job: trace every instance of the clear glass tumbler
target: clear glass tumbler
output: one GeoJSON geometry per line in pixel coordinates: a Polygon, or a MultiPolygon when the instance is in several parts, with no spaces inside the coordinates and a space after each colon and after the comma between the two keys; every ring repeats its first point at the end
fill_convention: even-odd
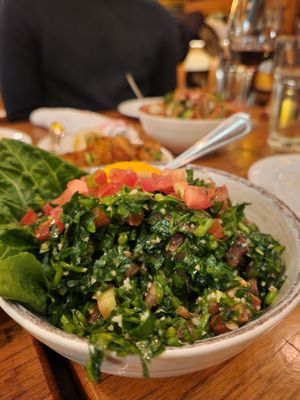
{"type": "Polygon", "coordinates": [[[270,128],[268,140],[268,144],[272,149],[287,152],[300,152],[300,36],[283,36],[278,39],[275,54],[275,64],[274,79],[270,109],[270,128]]]}

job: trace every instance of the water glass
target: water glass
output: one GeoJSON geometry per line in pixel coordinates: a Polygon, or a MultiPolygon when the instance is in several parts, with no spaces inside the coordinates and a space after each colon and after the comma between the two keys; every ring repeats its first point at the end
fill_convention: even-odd
{"type": "Polygon", "coordinates": [[[291,152],[300,152],[300,36],[285,37],[285,36],[278,38],[275,56],[275,64],[274,79],[270,109],[270,128],[268,140],[269,146],[275,150],[291,152]]]}

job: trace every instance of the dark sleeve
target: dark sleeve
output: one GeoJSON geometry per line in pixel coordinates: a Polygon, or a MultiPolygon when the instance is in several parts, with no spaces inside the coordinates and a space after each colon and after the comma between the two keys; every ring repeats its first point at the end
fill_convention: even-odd
{"type": "Polygon", "coordinates": [[[153,72],[151,80],[151,89],[152,93],[149,95],[163,95],[170,91],[174,90],[176,86],[176,68],[180,60],[181,51],[179,33],[175,22],[172,16],[165,10],[163,10],[164,15],[159,19],[157,19],[157,29],[161,30],[159,51],[158,51],[156,67],[153,72]]]}
{"type": "Polygon", "coordinates": [[[8,119],[10,121],[27,119],[32,110],[43,105],[43,94],[41,74],[41,61],[39,58],[39,48],[35,32],[34,23],[34,8],[31,1],[23,0],[4,0],[1,8],[0,27],[0,68],[1,88],[2,96],[8,119]]]}
{"type": "Polygon", "coordinates": [[[186,56],[189,49],[189,42],[194,39],[200,39],[200,31],[204,24],[204,18],[201,12],[194,12],[187,14],[177,12],[173,15],[175,19],[179,31],[181,51],[180,61],[183,61],[186,56]]]}

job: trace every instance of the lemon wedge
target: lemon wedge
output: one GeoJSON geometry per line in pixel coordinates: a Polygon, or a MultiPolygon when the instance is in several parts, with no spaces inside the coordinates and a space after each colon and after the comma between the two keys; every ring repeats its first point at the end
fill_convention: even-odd
{"type": "Polygon", "coordinates": [[[150,175],[153,173],[160,174],[161,170],[158,168],[152,165],[139,161],[120,161],[122,162],[118,162],[106,165],[102,170],[106,173],[107,177],[112,169],[131,169],[139,175],[145,177],[150,175]]]}

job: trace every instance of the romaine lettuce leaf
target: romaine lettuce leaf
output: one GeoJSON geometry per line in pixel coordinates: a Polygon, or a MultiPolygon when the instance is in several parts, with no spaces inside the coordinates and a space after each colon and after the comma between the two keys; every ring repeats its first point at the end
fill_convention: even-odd
{"type": "Polygon", "coordinates": [[[16,300],[20,302],[30,309],[43,314],[47,312],[47,302],[48,282],[43,272],[42,264],[36,259],[34,255],[27,253],[20,253],[20,254],[6,258],[0,261],[0,296],[1,296],[7,299],[16,300]]]}
{"type": "Polygon", "coordinates": [[[17,223],[30,207],[37,210],[46,202],[55,198],[64,190],[68,181],[83,176],[85,172],[55,156],[40,149],[15,140],[3,139],[0,143],[0,295],[5,298],[19,301],[32,310],[41,313],[45,313],[47,309],[47,301],[48,283],[42,265],[34,256],[37,244],[33,236],[28,232],[26,227],[22,227],[17,223]]]}
{"type": "Polygon", "coordinates": [[[66,185],[69,180],[83,176],[85,172],[56,156],[38,148],[19,141],[7,139],[0,140],[0,225],[18,221],[30,207],[36,210],[47,201],[54,199],[64,190],[66,185]]]}
{"type": "Polygon", "coordinates": [[[1,260],[9,256],[18,254],[22,252],[27,252],[34,253],[39,251],[39,243],[34,237],[31,232],[30,232],[24,227],[16,227],[11,229],[6,230],[4,233],[0,234],[0,260],[1,260]]]}

